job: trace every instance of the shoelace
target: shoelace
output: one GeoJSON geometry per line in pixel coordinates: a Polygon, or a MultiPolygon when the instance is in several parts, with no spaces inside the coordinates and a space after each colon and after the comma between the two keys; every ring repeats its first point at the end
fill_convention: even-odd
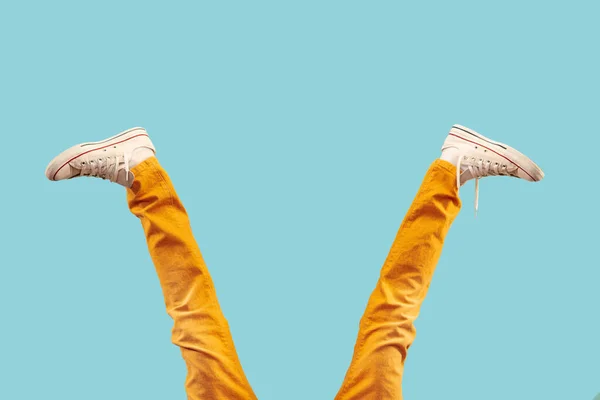
{"type": "Polygon", "coordinates": [[[122,157],[125,165],[126,178],[129,174],[129,158],[124,154],[119,154],[114,156],[100,157],[82,162],[82,169],[80,175],[83,176],[98,177],[104,179],[108,179],[112,182],[116,182],[118,177],[119,169],[118,167],[120,158],[122,157]]]}
{"type": "MultiPolygon", "coordinates": [[[[477,160],[474,156],[471,159],[472,163],[466,167],[475,179],[475,215],[477,217],[479,197],[479,180],[480,178],[492,175],[512,175],[513,170],[508,171],[508,165],[481,159],[477,160]]],[[[461,165],[464,159],[464,155],[460,155],[457,168],[457,187],[460,188],[461,165]]]]}

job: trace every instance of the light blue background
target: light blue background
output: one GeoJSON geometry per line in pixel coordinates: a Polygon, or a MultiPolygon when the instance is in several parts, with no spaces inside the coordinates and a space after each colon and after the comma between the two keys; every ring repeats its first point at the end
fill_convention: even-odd
{"type": "Polygon", "coordinates": [[[392,240],[430,162],[436,158],[450,125],[459,122],[529,154],[546,172],[546,180],[536,184],[504,178],[482,180],[479,217],[473,218],[473,183],[462,188],[463,210],[452,229],[417,326],[418,336],[407,362],[404,384],[405,399],[592,399],[600,390],[598,217],[599,7],[592,2],[451,2],[264,1],[242,2],[28,2],[0,2],[0,118],[2,181],[0,391],[1,399],[184,399],[185,368],[178,349],[170,343],[171,324],[138,221],[127,210],[123,188],[101,181],[83,180],[51,183],[43,175],[47,163],[61,150],[79,142],[99,140],[136,125],[146,126],[190,214],[196,236],[212,274],[245,371],[260,399],[333,399],[350,361],[360,317],[392,240]]]}

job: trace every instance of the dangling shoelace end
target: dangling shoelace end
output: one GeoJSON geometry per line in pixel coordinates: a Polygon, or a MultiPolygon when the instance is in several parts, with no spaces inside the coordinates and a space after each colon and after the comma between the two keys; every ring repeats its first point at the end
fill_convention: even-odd
{"type": "MultiPolygon", "coordinates": [[[[474,169],[470,167],[471,174],[475,176],[475,217],[477,217],[478,212],[479,190],[479,177],[474,173],[474,169]]],[[[456,178],[457,188],[457,194],[460,190],[461,184],[461,170],[463,154],[459,154],[457,166],[456,178]]]]}
{"type": "Polygon", "coordinates": [[[128,175],[129,172],[129,158],[127,154],[123,154],[124,162],[125,166],[125,170],[128,175]]]}
{"type": "Polygon", "coordinates": [[[478,210],[479,192],[479,178],[476,178],[475,187],[475,217],[477,217],[478,210]]]}

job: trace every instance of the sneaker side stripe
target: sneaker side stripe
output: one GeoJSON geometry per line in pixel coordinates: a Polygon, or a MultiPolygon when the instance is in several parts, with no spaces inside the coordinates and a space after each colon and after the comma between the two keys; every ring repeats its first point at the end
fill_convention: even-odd
{"type": "Polygon", "coordinates": [[[456,125],[454,125],[453,128],[461,131],[476,137],[481,140],[485,141],[491,144],[496,145],[506,150],[508,149],[500,143],[493,142],[475,134],[456,125]]]}
{"type": "Polygon", "coordinates": [[[501,154],[490,148],[477,142],[472,141],[461,136],[457,135],[453,133],[448,134],[450,135],[466,141],[485,148],[500,156],[515,165],[527,174],[534,181],[539,181],[533,177],[529,172],[514,161],[501,154]]]}
{"type": "Polygon", "coordinates": [[[52,178],[52,180],[55,180],[55,178],[59,171],[71,162],[79,157],[94,151],[99,150],[118,144],[122,143],[135,138],[137,137],[144,136],[149,137],[149,135],[147,134],[138,134],[125,139],[118,142],[114,142],[104,146],[92,149],[89,150],[79,154],[66,162],[59,168],[57,169],[52,178]]]}
{"type": "Polygon", "coordinates": [[[85,143],[80,146],[83,147],[96,145],[99,145],[116,139],[134,131],[139,130],[145,130],[142,128],[136,127],[123,132],[117,135],[107,139],[97,142],[85,143]]]}

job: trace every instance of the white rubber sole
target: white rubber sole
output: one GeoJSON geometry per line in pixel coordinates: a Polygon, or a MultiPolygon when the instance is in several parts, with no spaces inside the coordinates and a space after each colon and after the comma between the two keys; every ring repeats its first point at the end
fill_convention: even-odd
{"type": "Polygon", "coordinates": [[[466,127],[459,125],[455,125],[450,129],[450,134],[453,136],[468,142],[474,143],[491,151],[501,156],[517,166],[533,179],[533,181],[541,181],[544,177],[544,171],[528,157],[508,145],[494,141],[466,127]]]}
{"type": "Polygon", "coordinates": [[[148,135],[145,129],[140,127],[135,127],[122,132],[112,137],[96,142],[89,142],[76,145],[64,151],[54,158],[49,164],[46,169],[45,174],[47,178],[54,181],[56,176],[61,169],[74,160],[83,155],[88,153],[121,143],[139,136],[148,136],[148,135]]]}

